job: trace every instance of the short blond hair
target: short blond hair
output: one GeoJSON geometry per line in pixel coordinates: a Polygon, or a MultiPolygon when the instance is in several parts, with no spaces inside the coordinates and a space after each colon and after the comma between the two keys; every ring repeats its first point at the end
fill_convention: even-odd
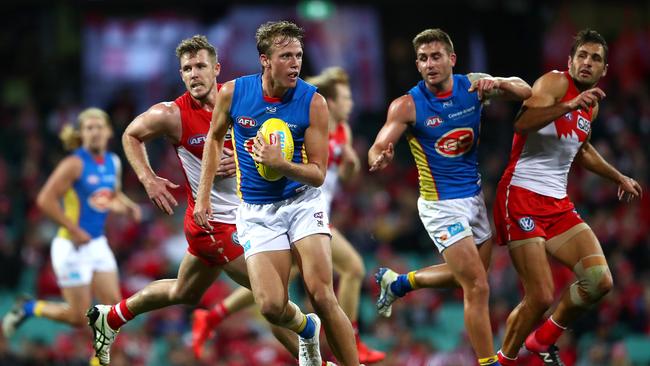
{"type": "Polygon", "coordinates": [[[294,23],[287,21],[271,21],[261,25],[256,32],[256,44],[259,55],[265,54],[269,57],[272,46],[277,43],[281,44],[289,41],[294,38],[298,40],[302,47],[303,43],[304,30],[294,23]]]}
{"type": "Polygon", "coordinates": [[[445,45],[445,48],[449,54],[454,53],[454,47],[450,37],[447,33],[437,27],[436,29],[427,29],[421,32],[415,36],[412,42],[415,51],[417,54],[418,49],[421,45],[426,44],[433,42],[439,42],[445,45]]]}
{"type": "Polygon", "coordinates": [[[206,50],[211,57],[213,62],[216,64],[218,59],[217,51],[215,47],[209,42],[206,36],[202,35],[196,35],[183,40],[179,43],[176,49],[176,55],[179,61],[184,54],[189,53],[191,57],[196,54],[201,50],[206,50]]]}
{"type": "Polygon", "coordinates": [[[99,118],[105,121],[107,127],[111,128],[110,116],[102,109],[94,107],[91,107],[84,110],[78,115],[76,128],[72,123],[66,123],[62,128],[59,134],[59,137],[63,144],[64,150],[69,151],[74,150],[82,145],[80,130],[86,120],[90,118],[99,118]]]}
{"type": "Polygon", "coordinates": [[[336,86],[338,84],[349,86],[349,75],[342,67],[330,67],[323,70],[319,75],[306,79],[307,82],[317,87],[320,94],[327,99],[331,99],[335,100],[338,96],[336,86]]]}

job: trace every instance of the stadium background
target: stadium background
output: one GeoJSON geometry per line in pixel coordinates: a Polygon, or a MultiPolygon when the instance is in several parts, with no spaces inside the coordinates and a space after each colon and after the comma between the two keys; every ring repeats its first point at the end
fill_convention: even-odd
{"type": "MultiPolygon", "coordinates": [[[[565,68],[572,35],[586,26],[599,30],[610,43],[609,72],[600,85],[608,93],[593,128],[592,142],[611,163],[640,182],[647,192],[642,202],[625,205],[616,202],[616,186],[578,168],[572,171],[568,191],[582,217],[590,224],[602,243],[614,275],[615,290],[559,340],[567,365],[650,365],[650,199],[647,193],[650,149],[650,2],[538,2],[530,0],[474,0],[453,4],[399,5],[380,2],[246,2],[231,1],[186,3],[85,1],[37,2],[3,5],[0,39],[4,72],[0,76],[0,310],[3,314],[20,292],[56,299],[58,292],[49,261],[49,244],[56,227],[35,208],[35,197],[51,170],[64,155],[56,134],[64,122],[72,121],[81,109],[94,104],[110,113],[117,137],[137,114],[155,102],[173,99],[183,91],[173,50],[179,40],[204,32],[219,49],[223,81],[260,70],[254,46],[254,30],[263,20],[292,19],[307,29],[303,77],[316,74],[326,66],[339,65],[350,71],[356,107],[351,121],[357,151],[363,159],[384,119],[387,104],[418,81],[410,39],[423,28],[439,27],[451,34],[458,56],[457,73],[481,71],[501,76],[517,75],[531,83],[545,71],[565,68]]],[[[397,162],[381,174],[363,173],[336,198],[332,221],[362,251],[367,268],[360,313],[361,336],[371,345],[390,353],[384,365],[470,365],[474,360],[462,327],[462,297],[458,291],[417,291],[398,303],[390,320],[378,319],[373,305],[378,291],[371,275],[380,264],[404,271],[439,262],[440,258],[417,217],[417,173],[403,141],[397,147],[397,162]]],[[[233,316],[219,328],[217,340],[203,363],[196,363],[186,345],[189,339],[189,308],[175,307],[142,316],[124,328],[113,351],[113,365],[281,365],[287,362],[258,316],[252,311],[233,316]]],[[[183,206],[170,218],[155,210],[127,164],[123,188],[142,205],[146,218],[140,226],[114,216],[108,223],[108,236],[119,262],[124,296],[132,293],[153,279],[173,276],[186,247],[182,233],[183,206]]],[[[0,336],[0,365],[85,365],[91,352],[87,330],[76,331],[38,318],[27,323],[10,342],[0,336]]],[[[490,207],[497,182],[507,161],[512,133],[513,104],[495,103],[484,111],[480,153],[484,192],[490,207]]],[[[520,298],[517,278],[504,248],[496,248],[490,273],[492,322],[498,346],[507,314],[520,298]]],[[[150,145],[149,155],[158,174],[180,184],[184,180],[170,144],[160,141],[150,145]]],[[[217,282],[203,300],[206,307],[229,293],[232,282],[217,282]]],[[[559,292],[571,279],[571,273],[558,267],[553,271],[559,292]]],[[[123,156],[118,137],[112,139],[112,149],[123,156]]],[[[302,299],[299,286],[294,286],[292,296],[302,299]]],[[[175,195],[184,202],[181,189],[175,195]]]]}

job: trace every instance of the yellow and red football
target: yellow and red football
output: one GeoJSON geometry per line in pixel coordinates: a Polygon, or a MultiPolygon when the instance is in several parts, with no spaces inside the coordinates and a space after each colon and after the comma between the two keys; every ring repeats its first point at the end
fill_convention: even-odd
{"type": "MultiPolygon", "coordinates": [[[[263,136],[265,141],[270,144],[279,144],[281,148],[284,159],[291,162],[294,152],[294,141],[289,127],[286,122],[278,118],[270,118],[263,123],[259,130],[263,136]]],[[[283,177],[283,175],[271,168],[261,163],[255,163],[256,167],[261,177],[269,181],[276,181],[283,177]]]]}

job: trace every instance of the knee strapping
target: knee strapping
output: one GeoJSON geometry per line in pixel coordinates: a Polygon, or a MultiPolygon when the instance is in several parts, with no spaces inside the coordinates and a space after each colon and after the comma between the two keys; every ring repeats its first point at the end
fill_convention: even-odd
{"type": "Polygon", "coordinates": [[[609,275],[609,270],[607,264],[600,264],[592,265],[586,268],[583,267],[582,260],[575,265],[574,269],[577,279],[570,287],[570,296],[574,304],[584,306],[589,305],[597,301],[607,293],[603,288],[601,284],[609,275]]]}

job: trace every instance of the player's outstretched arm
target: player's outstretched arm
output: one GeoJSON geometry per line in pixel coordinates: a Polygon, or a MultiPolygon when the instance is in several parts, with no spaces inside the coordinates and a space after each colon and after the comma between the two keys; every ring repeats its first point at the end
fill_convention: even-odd
{"type": "Polygon", "coordinates": [[[220,162],[225,136],[230,125],[231,121],[229,115],[235,83],[231,81],[224,84],[218,94],[209,130],[206,139],[202,156],[201,172],[199,184],[193,216],[196,224],[204,228],[211,229],[209,222],[211,212],[211,208],[209,200],[213,182],[220,162]]]}
{"type": "Polygon", "coordinates": [[[394,154],[394,145],[406,130],[408,126],[415,122],[416,116],[415,105],[413,99],[410,95],[404,95],[394,100],[389,107],[386,122],[379,132],[374,143],[369,150],[368,157],[369,170],[374,171],[383,169],[392,161],[394,154]]]}
{"type": "Polygon", "coordinates": [[[146,151],[145,143],[155,138],[164,136],[176,143],[181,139],[181,122],[180,111],[176,103],[165,102],[156,104],[134,119],[127,127],[122,137],[122,144],[127,159],[146,191],[151,201],[162,211],[170,215],[173,214],[173,207],[179,205],[169,190],[170,189],[178,188],[178,185],[156,175],[151,166],[146,151]]]}
{"type": "Polygon", "coordinates": [[[532,94],[532,89],[528,83],[518,77],[493,77],[487,74],[479,73],[470,73],[468,76],[472,84],[468,90],[470,92],[477,92],[479,100],[484,101],[491,99],[496,99],[518,101],[522,101],[529,98],[532,94]]]}
{"type": "Polygon", "coordinates": [[[266,143],[261,133],[257,134],[253,147],[253,159],[257,162],[262,163],[276,170],[288,178],[314,187],[318,187],[322,185],[324,181],[326,172],[328,156],[328,125],[329,113],[325,99],[320,93],[315,93],[312,98],[310,105],[310,126],[305,130],[304,141],[304,146],[307,157],[307,164],[288,162],[283,158],[279,144],[270,144],[266,143]]]}
{"type": "Polygon", "coordinates": [[[598,102],[605,97],[605,93],[599,88],[593,88],[585,91],[569,101],[563,102],[559,102],[566,92],[569,84],[565,76],[561,73],[553,71],[544,75],[535,82],[532,89],[532,96],[524,102],[522,107],[515,120],[514,128],[517,133],[526,133],[539,130],[561,116],[577,109],[588,109],[596,106],[598,102]]]}
{"type": "MultiPolygon", "coordinates": [[[[604,178],[608,179],[618,185],[618,197],[620,201],[624,199],[628,202],[634,198],[638,198],[642,196],[642,188],[637,181],[624,175],[602,157],[588,139],[581,147],[576,156],[575,161],[584,168],[604,178]]],[[[596,106],[592,115],[594,120],[598,112],[598,106],[596,106]]]]}

